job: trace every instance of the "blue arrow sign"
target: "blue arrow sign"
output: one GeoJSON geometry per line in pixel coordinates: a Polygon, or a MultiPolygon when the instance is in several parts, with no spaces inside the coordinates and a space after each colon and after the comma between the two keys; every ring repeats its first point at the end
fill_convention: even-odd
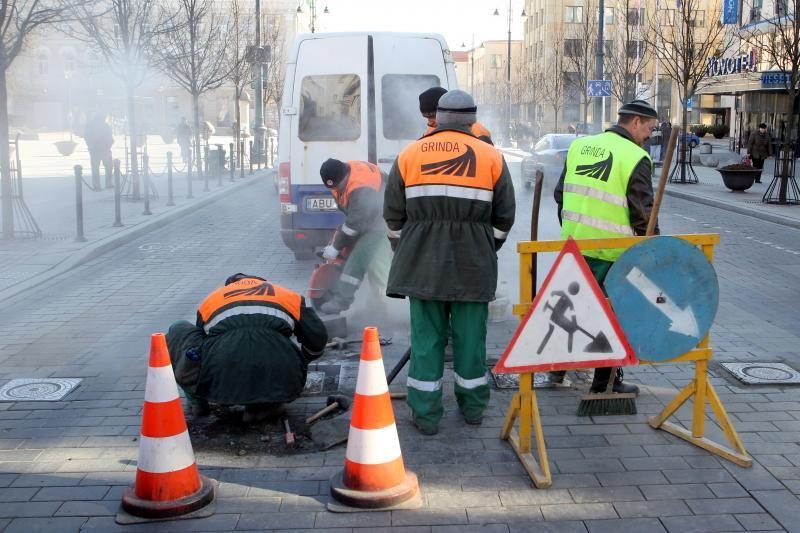
{"type": "Polygon", "coordinates": [[[700,250],[684,240],[675,237],[662,236],[649,239],[626,250],[610,269],[605,281],[605,288],[623,330],[639,359],[650,361],[668,361],[694,348],[709,331],[718,308],[719,286],[714,268],[700,250]]]}
{"type": "Polygon", "coordinates": [[[587,96],[592,97],[607,97],[611,96],[611,80],[587,80],[587,96]]]}

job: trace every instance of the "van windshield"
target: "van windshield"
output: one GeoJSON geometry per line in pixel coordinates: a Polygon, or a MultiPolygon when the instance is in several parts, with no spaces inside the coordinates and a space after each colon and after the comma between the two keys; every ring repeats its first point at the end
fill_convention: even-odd
{"type": "Polygon", "coordinates": [[[427,126],[426,119],[422,117],[419,111],[419,94],[431,87],[439,86],[440,82],[438,77],[434,75],[411,75],[389,74],[382,77],[382,111],[383,133],[384,138],[392,140],[409,139],[417,139],[423,134],[427,126]]]}
{"type": "Polygon", "coordinates": [[[302,79],[299,119],[299,138],[304,142],[323,141],[346,141],[357,140],[361,134],[361,85],[359,76],[354,74],[343,74],[339,75],[327,75],[309,76],[302,79]]]}

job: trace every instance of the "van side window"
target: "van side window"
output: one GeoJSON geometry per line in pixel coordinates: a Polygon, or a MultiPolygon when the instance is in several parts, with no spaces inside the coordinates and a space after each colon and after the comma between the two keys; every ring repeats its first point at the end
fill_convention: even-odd
{"type": "Polygon", "coordinates": [[[383,134],[384,138],[392,140],[410,140],[419,138],[424,132],[427,127],[426,120],[420,115],[418,95],[426,89],[440,85],[439,77],[432,75],[411,75],[387,74],[382,77],[382,112],[383,134]]]}
{"type": "Polygon", "coordinates": [[[357,140],[361,134],[361,84],[359,76],[354,74],[343,74],[339,75],[328,75],[308,76],[302,79],[299,119],[299,138],[304,142],[323,141],[346,141],[357,140]]]}

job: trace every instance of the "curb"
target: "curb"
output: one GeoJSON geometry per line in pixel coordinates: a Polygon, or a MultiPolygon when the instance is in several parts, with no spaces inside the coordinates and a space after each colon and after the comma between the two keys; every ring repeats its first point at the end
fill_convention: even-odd
{"type": "Polygon", "coordinates": [[[780,216],[761,212],[756,210],[729,204],[725,202],[701,196],[692,195],[687,193],[666,189],[665,194],[673,197],[701,204],[744,215],[792,228],[800,229],[800,220],[795,220],[780,216]]]}
{"type": "Polygon", "coordinates": [[[136,225],[100,240],[75,253],[40,273],[0,292],[0,303],[8,300],[31,288],[61,275],[135,239],[150,232],[165,226],[200,208],[215,202],[231,193],[258,183],[276,171],[270,168],[266,173],[256,174],[249,179],[235,183],[233,187],[227,187],[192,203],[181,206],[154,217],[148,221],[136,225]]]}

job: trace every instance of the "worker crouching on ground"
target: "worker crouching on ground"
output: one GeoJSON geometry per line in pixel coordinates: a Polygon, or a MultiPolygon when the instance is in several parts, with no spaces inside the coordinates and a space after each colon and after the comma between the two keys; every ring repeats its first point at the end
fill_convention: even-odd
{"type": "MultiPolygon", "coordinates": [[[[441,87],[432,87],[423,92],[419,96],[420,111],[423,117],[427,119],[428,127],[423,135],[428,135],[436,129],[438,125],[436,117],[438,103],[441,97],[448,91],[441,87]]],[[[490,131],[477,120],[470,127],[470,132],[476,137],[491,145],[493,144],[490,131]]]]}
{"type": "Polygon", "coordinates": [[[329,299],[321,305],[320,311],[326,314],[337,314],[349,308],[363,279],[367,275],[376,295],[382,295],[385,290],[391,259],[391,251],[386,236],[386,225],[382,218],[383,200],[385,184],[384,176],[376,165],[360,161],[343,162],[335,159],[329,159],[321,165],[320,174],[324,185],[330,189],[339,209],[345,214],[345,221],[336,231],[332,243],[323,250],[323,259],[330,260],[336,259],[344,248],[350,249],[339,280],[332,288],[329,299]]]}
{"type": "Polygon", "coordinates": [[[437,434],[439,421],[443,415],[442,386],[445,347],[449,324],[453,342],[456,398],[462,415],[468,424],[480,424],[490,395],[486,372],[486,340],[488,304],[495,296],[498,270],[496,252],[504,242],[514,222],[515,200],[511,177],[500,152],[471,133],[477,110],[472,97],[464,91],[452,90],[439,99],[436,130],[405,148],[394,163],[386,189],[384,214],[395,253],[391,268],[387,290],[389,296],[410,298],[411,343],[412,349],[407,383],[409,404],[415,426],[425,435],[437,434]]]}
{"type": "MultiPolygon", "coordinates": [[[[635,100],[620,107],[618,122],[602,134],[579,138],[570,145],[563,171],[554,193],[562,229],[562,238],[572,237],[576,239],[609,238],[645,235],[654,200],[654,194],[651,182],[652,162],[648,153],[641,147],[658,124],[657,111],[645,101],[635,100]]],[[[586,250],[583,254],[595,278],[602,288],[608,271],[624,250],[620,249],[586,250]]],[[[611,368],[597,368],[590,391],[596,393],[605,391],[611,376],[611,368]]],[[[619,393],[638,393],[638,386],[622,383],[622,371],[618,369],[613,391],[619,393]]],[[[552,372],[549,379],[557,383],[563,381],[564,372],[552,372]]]]}
{"type": "Polygon", "coordinates": [[[195,416],[205,416],[210,413],[209,404],[245,406],[244,423],[256,422],[279,413],[281,405],[296,400],[304,389],[308,364],[322,355],[327,339],[326,328],[313,309],[307,306],[301,295],[259,277],[239,273],[228,278],[224,286],[209,294],[198,308],[196,326],[186,321],[175,322],[170,328],[166,337],[176,380],[184,391],[195,416]],[[292,334],[298,339],[299,347],[291,340],[292,334]]]}

